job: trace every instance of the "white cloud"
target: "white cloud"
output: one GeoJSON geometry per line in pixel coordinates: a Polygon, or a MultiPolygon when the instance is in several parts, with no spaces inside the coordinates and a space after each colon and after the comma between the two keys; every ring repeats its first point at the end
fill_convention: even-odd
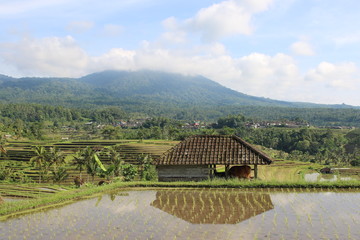
{"type": "Polygon", "coordinates": [[[292,52],[297,55],[309,56],[313,56],[315,54],[313,48],[309,42],[305,41],[300,41],[293,43],[290,48],[291,48],[292,52]]]}
{"type": "Polygon", "coordinates": [[[177,23],[173,18],[164,23],[166,23],[168,28],[169,26],[174,30],[176,26],[183,30],[198,33],[200,34],[203,40],[207,42],[216,40],[220,38],[238,34],[250,35],[254,29],[251,23],[252,17],[255,14],[267,10],[273,0],[260,0],[256,1],[244,0],[240,1],[232,0],[224,1],[199,10],[195,16],[180,23],[177,23]]]}
{"type": "Polygon", "coordinates": [[[63,38],[51,37],[41,39],[25,38],[18,42],[14,43],[3,44],[4,53],[2,56],[5,62],[14,65],[18,70],[20,72],[25,75],[38,76],[53,76],[66,77],[83,74],[85,73],[88,62],[88,57],[85,51],[79,47],[71,36],[68,36],[63,38]]]}
{"type": "Polygon", "coordinates": [[[112,49],[108,52],[100,56],[96,57],[89,57],[88,61],[89,63],[87,67],[87,72],[89,73],[106,70],[113,70],[111,69],[118,70],[136,70],[135,64],[135,60],[134,60],[136,53],[135,51],[126,50],[119,48],[115,48],[117,49],[112,49]]]}
{"type": "Polygon", "coordinates": [[[73,21],[75,22],[70,22],[67,27],[68,30],[75,33],[82,33],[87,31],[91,29],[94,25],[94,23],[90,21],[73,21]]]}
{"type": "Polygon", "coordinates": [[[44,76],[77,77],[94,72],[110,69],[125,70],[133,70],[144,69],[157,70],[194,75],[202,75],[233,89],[250,95],[267,97],[280,100],[301,101],[324,103],[343,103],[358,105],[360,97],[356,89],[360,89],[360,72],[355,63],[350,62],[337,64],[327,62],[323,62],[303,75],[299,71],[297,64],[293,57],[280,53],[271,56],[259,53],[252,53],[243,57],[235,58],[229,55],[224,45],[217,43],[201,45],[185,49],[165,48],[159,43],[144,42],[140,48],[135,50],[129,50],[121,48],[110,49],[107,53],[97,56],[89,56],[71,36],[62,38],[52,37],[39,39],[25,38],[18,42],[0,46],[3,60],[8,67],[13,66],[17,68],[19,73],[24,76],[44,76]]]}
{"type": "Polygon", "coordinates": [[[115,24],[106,24],[104,27],[104,31],[106,35],[112,36],[116,36],[121,34],[123,31],[123,26],[115,24]]]}
{"type": "Polygon", "coordinates": [[[335,64],[327,62],[321,62],[316,68],[309,70],[305,77],[306,80],[309,81],[319,82],[323,84],[328,87],[337,88],[352,89],[355,87],[359,87],[360,81],[360,71],[354,63],[350,62],[335,64]]]}
{"type": "Polygon", "coordinates": [[[295,87],[299,78],[299,74],[298,69],[294,61],[291,57],[284,54],[278,54],[271,56],[258,53],[255,53],[245,56],[237,60],[237,66],[242,72],[242,76],[238,81],[231,83],[234,89],[243,89],[242,91],[248,94],[260,96],[271,97],[278,96],[278,98],[283,99],[288,94],[287,92],[290,87],[295,87]]]}
{"type": "Polygon", "coordinates": [[[165,19],[162,23],[163,26],[166,30],[167,31],[163,33],[161,37],[161,41],[165,41],[166,43],[177,44],[185,43],[187,41],[186,36],[187,38],[187,33],[179,27],[179,23],[177,21],[174,17],[172,17],[165,19]]]}

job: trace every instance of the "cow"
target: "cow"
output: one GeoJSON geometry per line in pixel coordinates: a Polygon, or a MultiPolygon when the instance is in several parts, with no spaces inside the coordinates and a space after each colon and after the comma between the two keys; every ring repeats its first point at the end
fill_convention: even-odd
{"type": "Polygon", "coordinates": [[[246,165],[242,166],[234,166],[229,169],[228,174],[231,177],[236,177],[240,179],[242,178],[249,179],[250,179],[251,169],[251,167],[246,165]]]}
{"type": "Polygon", "coordinates": [[[84,184],[84,179],[81,178],[77,176],[74,178],[74,182],[77,188],[78,187],[82,187],[80,186],[84,184]]]}
{"type": "Polygon", "coordinates": [[[325,174],[330,174],[334,172],[330,169],[332,168],[326,167],[324,169],[323,167],[320,171],[320,173],[325,174]]]}
{"type": "Polygon", "coordinates": [[[100,186],[106,184],[110,184],[110,181],[109,181],[102,180],[98,182],[98,186],[100,186]]]}

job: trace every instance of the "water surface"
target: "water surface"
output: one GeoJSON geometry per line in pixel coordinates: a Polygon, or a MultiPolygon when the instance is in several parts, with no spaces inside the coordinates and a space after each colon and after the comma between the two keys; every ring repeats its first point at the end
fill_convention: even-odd
{"type": "Polygon", "coordinates": [[[58,208],[26,215],[0,222],[0,239],[65,239],[235,239],[360,239],[360,191],[348,192],[296,190],[286,189],[271,190],[267,189],[197,189],[175,190],[158,190],[122,191],[105,194],[101,197],[81,201],[58,208]]]}

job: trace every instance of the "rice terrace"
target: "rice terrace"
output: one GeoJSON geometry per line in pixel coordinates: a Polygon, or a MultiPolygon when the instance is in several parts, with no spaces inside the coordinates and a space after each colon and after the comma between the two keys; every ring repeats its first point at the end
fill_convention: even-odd
{"type": "Polygon", "coordinates": [[[312,0],[207,0],[195,1],[171,0],[102,0],[0,0],[0,240],[40,239],[71,240],[125,239],[130,240],[252,240],[360,239],[360,63],[359,0],[312,0]]]}
{"type": "MultiPolygon", "coordinates": [[[[41,175],[36,165],[29,165],[29,160],[36,156],[32,142],[8,141],[3,159],[13,171],[13,177],[26,183],[7,181],[0,182],[1,201],[0,206],[0,239],[360,239],[360,199],[359,168],[347,168],[334,170],[331,174],[320,173],[322,166],[311,163],[278,159],[272,159],[271,165],[259,165],[257,169],[257,179],[254,178],[254,167],[251,167],[251,179],[223,178],[221,172],[225,173],[228,167],[208,161],[209,178],[195,181],[158,181],[154,178],[147,180],[144,173],[151,165],[144,160],[170,159],[166,154],[179,155],[176,151],[190,145],[194,155],[199,149],[196,144],[208,144],[224,153],[227,145],[232,149],[235,145],[230,142],[238,138],[202,136],[184,142],[163,140],[125,140],[54,142],[43,146],[48,153],[55,146],[64,153],[64,157],[68,162],[64,166],[68,174],[67,178],[57,182],[49,178],[50,174],[41,175]],[[118,177],[101,174],[92,175],[84,169],[80,172],[77,165],[71,164],[78,155],[77,151],[88,146],[96,150],[102,165],[109,169],[113,160],[108,149],[115,149],[123,161],[122,165],[132,164],[139,173],[128,180],[124,180],[125,172],[118,177]],[[72,179],[80,174],[86,183],[76,187],[72,179]],[[220,142],[223,148],[215,145],[220,142]],[[105,183],[98,187],[99,182],[105,183]],[[224,144],[225,139],[229,144],[224,144]]],[[[250,155],[250,151],[239,147],[240,151],[244,151],[245,161],[250,155]]],[[[182,169],[192,174],[198,171],[182,169]]],[[[213,157],[216,151],[210,150],[213,157]]],[[[42,143],[36,142],[37,147],[42,143]]]]}

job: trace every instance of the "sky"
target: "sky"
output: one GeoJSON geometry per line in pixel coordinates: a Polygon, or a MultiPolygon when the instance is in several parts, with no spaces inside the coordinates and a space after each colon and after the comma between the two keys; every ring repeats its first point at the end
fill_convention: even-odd
{"type": "Polygon", "coordinates": [[[356,0],[212,0],[103,0],[0,0],[0,74],[16,77],[34,76],[39,77],[79,77],[103,70],[128,70],[133,71],[144,69],[170,72],[188,75],[201,75],[237,91],[250,95],[288,101],[321,103],[328,104],[348,104],[360,107],[360,1],[356,0]]]}

